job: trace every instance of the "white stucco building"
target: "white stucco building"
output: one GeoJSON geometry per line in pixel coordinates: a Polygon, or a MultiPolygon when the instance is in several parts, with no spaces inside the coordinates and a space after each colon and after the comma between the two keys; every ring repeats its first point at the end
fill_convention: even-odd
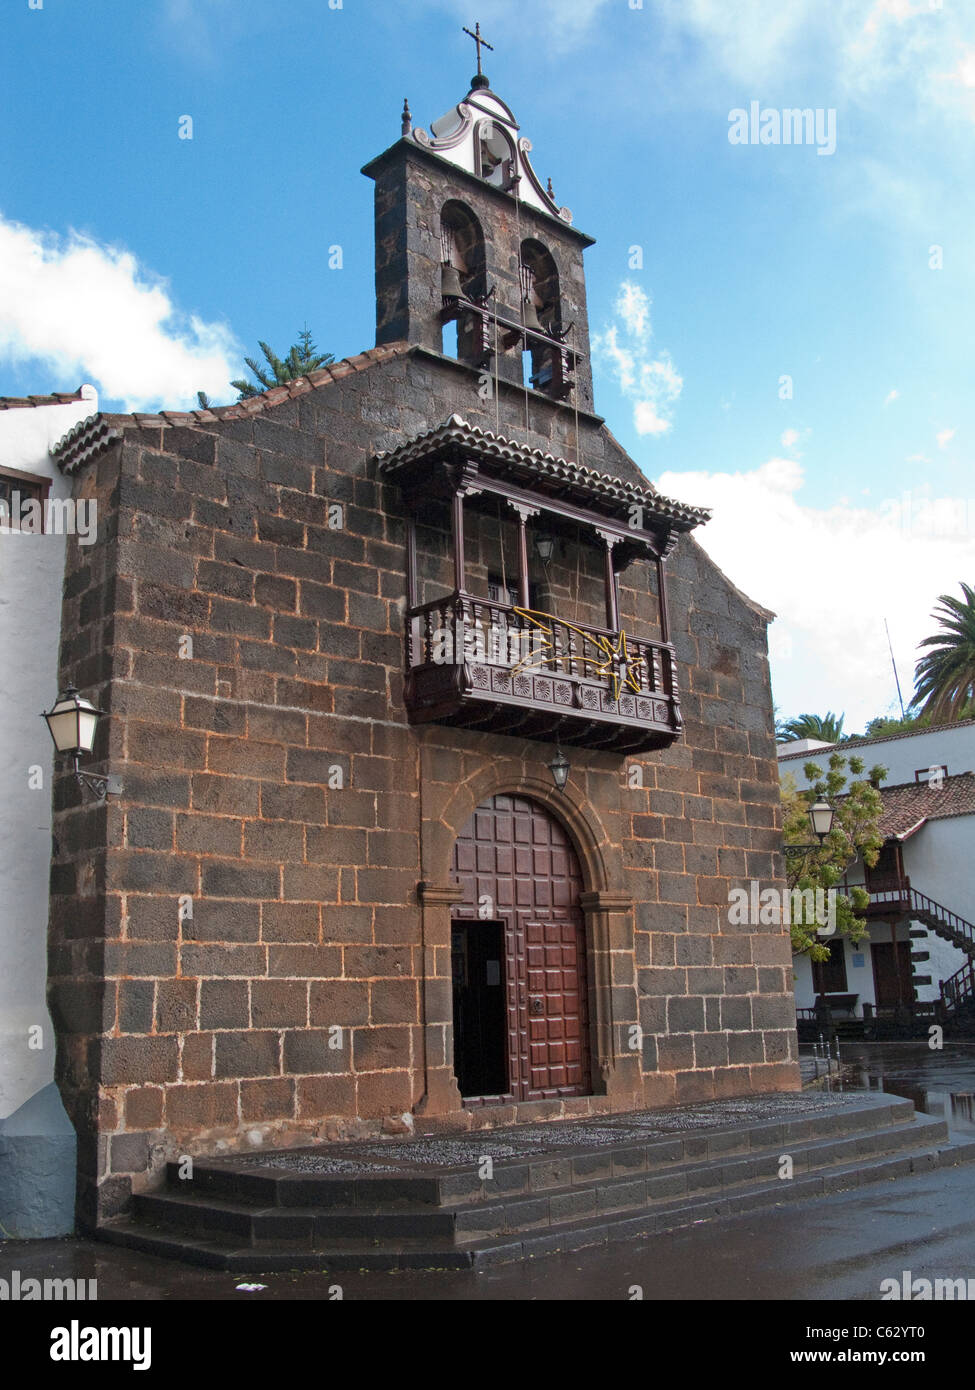
{"type": "Polygon", "coordinates": [[[98,410],[97,391],[87,384],[74,394],[0,400],[0,680],[0,812],[4,846],[0,908],[0,1196],[0,1236],[53,1236],[73,1229],[74,1137],[54,1082],[54,1033],[46,1002],[48,913],[51,852],[53,747],[40,711],[50,708],[56,696],[67,511],[49,504],[69,503],[71,488],[52,461],[48,450],[74,426],[98,410]]]}
{"type": "Polygon", "coordinates": [[[808,785],[803,768],[812,761],[825,771],[833,751],[862,758],[868,771],[878,763],[889,771],[880,788],[885,807],[880,826],[885,842],[878,864],[867,871],[859,860],[848,870],[848,882],[864,884],[870,893],[869,937],[855,946],[845,939],[834,942],[830,963],[816,968],[805,957],[795,960],[797,1008],[812,1008],[819,994],[846,996],[851,1016],[863,1018],[865,1006],[884,1008],[941,999],[941,983],[954,981],[965,998],[972,999],[972,973],[975,954],[975,768],[975,719],[873,739],[853,739],[837,745],[782,744],[778,751],[783,782],[790,775],[800,789],[808,785]]]}

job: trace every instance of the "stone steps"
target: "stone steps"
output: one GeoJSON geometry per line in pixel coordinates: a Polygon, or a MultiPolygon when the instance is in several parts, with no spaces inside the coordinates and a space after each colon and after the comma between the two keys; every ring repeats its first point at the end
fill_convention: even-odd
{"type": "MultiPolygon", "coordinates": [[[[406,1162],[392,1176],[367,1153],[358,1172],[322,1175],[271,1167],[276,1158],[198,1162],[191,1182],[180,1182],[171,1167],[169,1188],[137,1196],[131,1214],[100,1227],[102,1239],[149,1253],[242,1273],[288,1269],[460,1269],[656,1233],[699,1221],[937,1167],[942,1163],[975,1160],[975,1145],[950,1145],[944,1120],[914,1115],[912,1103],[889,1097],[864,1097],[862,1105],[840,1105],[803,1118],[652,1137],[644,1143],[599,1144],[500,1159],[490,1180],[481,1180],[472,1164],[445,1164],[439,1172],[409,1170],[406,1162]],[[779,1179],[779,1158],[785,1152],[793,1159],[793,1178],[779,1179]]],[[[379,1156],[397,1157],[392,1144],[379,1156]]],[[[330,1146],[328,1154],[341,1154],[344,1146],[330,1146]]]]}

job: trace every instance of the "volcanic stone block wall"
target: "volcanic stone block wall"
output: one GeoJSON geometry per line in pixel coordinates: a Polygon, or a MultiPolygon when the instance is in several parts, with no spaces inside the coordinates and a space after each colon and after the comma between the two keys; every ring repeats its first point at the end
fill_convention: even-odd
{"type": "MultiPolygon", "coordinates": [[[[435,727],[410,730],[403,705],[404,517],[397,488],[379,481],[373,456],[459,411],[490,429],[474,372],[402,345],[378,350],[239,408],[233,417],[125,417],[112,422],[124,437],[77,471],[75,488],[100,500],[98,544],[70,547],[64,595],[62,674],[110,710],[99,755],[124,780],[124,795],[98,807],[63,776],[56,787],[49,993],[59,1041],[58,1080],[81,1140],[81,1216],[87,1223],[121,1208],[134,1187],[152,1184],[164,1156],[227,1151],[399,1128],[415,1107],[426,1126],[473,1122],[450,1098],[449,850],[476,801],[505,788],[551,797],[550,745],[435,727]]],[[[797,1083],[788,937],[776,929],[728,925],[728,889],[754,878],[775,883],[778,793],[763,614],[744,601],[690,540],[670,559],[671,619],[680,665],[686,738],[668,751],[631,760],[575,749],[564,812],[593,876],[586,911],[600,933],[596,989],[607,1024],[591,1101],[541,1102],[518,1115],[547,1116],[791,1087],[797,1083]]],[[[533,396],[531,444],[573,457],[574,413],[533,396]]],[[[656,632],[656,601],[647,567],[635,564],[623,577],[622,609],[628,628],[656,632]]],[[[591,466],[638,480],[636,468],[592,418],[582,417],[584,454],[591,466]]],[[[502,432],[520,433],[525,396],[513,388],[500,402],[502,432]]],[[[515,1117],[481,1110],[478,1124],[515,1117]]]]}

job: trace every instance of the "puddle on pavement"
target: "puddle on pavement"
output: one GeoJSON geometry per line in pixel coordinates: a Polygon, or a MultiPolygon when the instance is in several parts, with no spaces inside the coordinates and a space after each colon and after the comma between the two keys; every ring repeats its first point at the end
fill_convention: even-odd
{"type": "Polygon", "coordinates": [[[843,1071],[839,1080],[833,1082],[833,1089],[843,1091],[882,1091],[911,1100],[918,1111],[946,1120],[952,1138],[975,1138],[975,1046],[947,1045],[940,1051],[933,1051],[922,1045],[885,1044],[848,1044],[842,1050],[843,1071]]]}

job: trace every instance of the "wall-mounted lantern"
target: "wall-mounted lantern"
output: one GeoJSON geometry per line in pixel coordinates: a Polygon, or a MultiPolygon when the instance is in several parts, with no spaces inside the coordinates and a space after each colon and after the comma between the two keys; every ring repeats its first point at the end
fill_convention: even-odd
{"type": "Polygon", "coordinates": [[[546,565],[551,561],[555,547],[555,539],[553,535],[543,532],[534,536],[534,548],[540,559],[546,565]]]}
{"type": "Polygon", "coordinates": [[[807,853],[822,848],[826,839],[833,829],[835,818],[835,808],[821,795],[809,809],[808,816],[811,829],[817,840],[817,844],[784,844],[784,852],[788,854],[807,853]]]}
{"type": "Polygon", "coordinates": [[[47,723],[57,754],[73,759],[75,777],[81,787],[86,788],[102,802],[109,795],[122,794],[121,780],[113,776],[98,776],[81,771],[80,762],[82,755],[91,756],[99,722],[106,714],[78,693],[76,687],[70,686],[59,696],[51,711],[41,713],[47,723]]]}
{"type": "Polygon", "coordinates": [[[832,830],[835,817],[835,810],[824,797],[820,797],[809,811],[809,817],[813,832],[821,845],[832,830]]]}
{"type": "Polygon", "coordinates": [[[548,766],[553,778],[556,788],[560,791],[564,791],[566,786],[571,766],[559,746],[556,756],[548,766]]]}

